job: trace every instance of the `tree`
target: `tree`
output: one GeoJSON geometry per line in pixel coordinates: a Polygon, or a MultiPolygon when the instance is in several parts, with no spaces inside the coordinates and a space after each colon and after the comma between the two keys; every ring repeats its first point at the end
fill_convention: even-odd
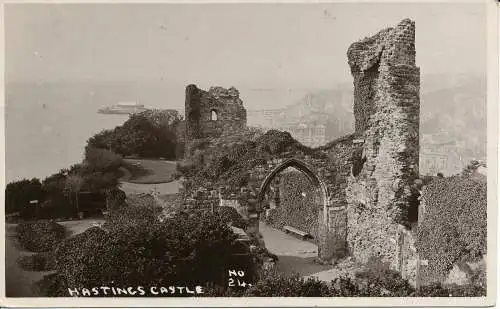
{"type": "Polygon", "coordinates": [[[70,196],[75,195],[76,207],[76,212],[78,215],[79,211],[79,197],[80,191],[85,182],[84,178],[80,175],[76,174],[71,174],[67,176],[66,181],[66,190],[70,192],[70,196]]]}
{"type": "Polygon", "coordinates": [[[87,142],[87,148],[91,147],[96,148],[103,149],[120,154],[124,156],[137,155],[143,157],[163,157],[171,159],[176,158],[176,150],[179,138],[182,133],[179,129],[182,119],[176,111],[167,110],[165,111],[148,111],[143,113],[131,115],[129,119],[121,126],[119,126],[112,130],[106,130],[99,133],[90,138],[87,142]]]}
{"type": "Polygon", "coordinates": [[[28,205],[31,200],[41,200],[43,196],[42,184],[39,179],[35,178],[29,180],[25,179],[18,181],[12,182],[7,185],[5,190],[6,196],[5,212],[8,213],[19,212],[28,205]]]}

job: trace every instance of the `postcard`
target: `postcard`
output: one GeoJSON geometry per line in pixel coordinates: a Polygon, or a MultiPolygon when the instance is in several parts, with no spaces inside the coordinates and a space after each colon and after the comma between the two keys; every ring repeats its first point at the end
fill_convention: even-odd
{"type": "Polygon", "coordinates": [[[414,306],[490,306],[496,303],[497,245],[498,51],[498,2],[488,1],[369,2],[342,1],[298,2],[6,2],[2,4],[4,64],[4,189],[2,218],[4,235],[1,304],[7,307],[299,307],[414,306]]]}

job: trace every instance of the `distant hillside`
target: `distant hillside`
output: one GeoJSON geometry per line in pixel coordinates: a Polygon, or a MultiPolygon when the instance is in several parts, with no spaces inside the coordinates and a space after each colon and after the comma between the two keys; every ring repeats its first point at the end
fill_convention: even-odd
{"type": "Polygon", "coordinates": [[[421,96],[421,134],[423,138],[422,146],[432,148],[432,144],[438,144],[450,142],[455,143],[456,147],[464,157],[473,157],[485,159],[486,155],[486,139],[487,135],[486,126],[486,117],[487,113],[486,98],[486,80],[483,78],[471,78],[467,80],[461,79],[456,82],[455,86],[450,85],[446,88],[425,92],[421,96]]]}
{"type": "MultiPolygon", "coordinates": [[[[421,146],[422,152],[447,152],[451,146],[457,157],[465,161],[475,158],[485,159],[486,155],[486,77],[463,75],[429,75],[421,77],[421,146]],[[441,149],[443,145],[447,145],[448,149],[441,149]]],[[[353,102],[353,85],[348,83],[339,85],[332,89],[320,90],[308,93],[300,100],[274,112],[275,116],[274,122],[276,126],[287,123],[322,124],[326,125],[326,136],[328,141],[353,132],[354,115],[352,110],[353,102]]],[[[253,123],[270,123],[265,119],[248,119],[253,123]]]]}
{"type": "Polygon", "coordinates": [[[328,141],[347,134],[352,133],[354,126],[353,103],[352,85],[347,84],[343,84],[331,89],[326,89],[309,92],[296,102],[289,105],[281,109],[274,110],[273,120],[271,121],[265,116],[254,111],[249,110],[248,124],[253,125],[267,127],[272,123],[274,127],[284,126],[288,124],[297,124],[301,123],[311,125],[321,124],[326,126],[326,137],[328,141]]]}

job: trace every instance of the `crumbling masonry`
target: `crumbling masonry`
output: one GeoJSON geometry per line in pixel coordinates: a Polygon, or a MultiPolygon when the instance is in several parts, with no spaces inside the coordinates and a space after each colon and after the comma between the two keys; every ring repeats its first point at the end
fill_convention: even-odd
{"type": "Polygon", "coordinates": [[[186,88],[185,107],[186,121],[186,142],[196,139],[208,137],[219,137],[225,132],[237,132],[246,128],[246,111],[240,98],[238,90],[233,87],[227,89],[220,87],[211,87],[208,92],[200,89],[195,85],[188,85],[186,88]]]}
{"type": "Polygon", "coordinates": [[[348,51],[349,63],[354,80],[354,106],[356,121],[356,132],[363,133],[364,141],[362,156],[363,166],[357,175],[350,175],[347,193],[348,207],[348,232],[347,237],[350,253],[360,261],[365,261],[372,256],[379,257],[394,268],[400,268],[401,253],[399,239],[404,228],[401,224],[406,222],[411,199],[413,181],[418,178],[419,146],[419,89],[420,85],[419,68],[415,66],[415,26],[413,21],[406,19],[395,27],[384,30],[374,36],[352,44],[348,51]]]}

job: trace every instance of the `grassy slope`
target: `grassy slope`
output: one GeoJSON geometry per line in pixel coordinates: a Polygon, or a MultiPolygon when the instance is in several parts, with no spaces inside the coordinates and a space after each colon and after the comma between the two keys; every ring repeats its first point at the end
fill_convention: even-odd
{"type": "Polygon", "coordinates": [[[125,159],[126,166],[125,167],[130,173],[129,177],[125,181],[132,183],[141,184],[156,184],[169,182],[173,180],[172,174],[176,171],[176,163],[173,161],[160,160],[140,159],[125,159]]]}

